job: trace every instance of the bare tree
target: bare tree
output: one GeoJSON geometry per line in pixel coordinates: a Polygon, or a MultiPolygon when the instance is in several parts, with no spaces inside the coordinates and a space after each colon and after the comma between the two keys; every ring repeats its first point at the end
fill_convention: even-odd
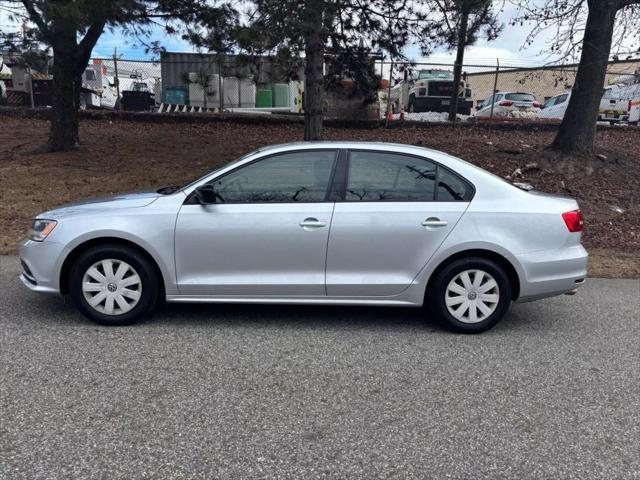
{"type": "MultiPolygon", "coordinates": [[[[249,27],[244,33],[244,40],[239,44],[254,51],[275,52],[274,57],[296,63],[303,57],[305,78],[304,108],[305,114],[305,140],[322,140],[323,105],[324,92],[327,86],[324,70],[326,59],[335,60],[333,67],[342,63],[343,72],[356,73],[356,79],[372,86],[371,75],[361,73],[368,69],[365,57],[382,50],[393,59],[403,57],[403,50],[411,38],[423,43],[430,37],[425,32],[431,27],[424,12],[408,0],[254,0],[249,27]]],[[[340,74],[337,68],[331,68],[334,75],[340,74]]]]}
{"type": "Polygon", "coordinates": [[[438,23],[439,27],[436,32],[440,41],[450,48],[456,48],[456,58],[454,66],[454,86],[450,102],[449,120],[453,122],[457,118],[459,94],[459,86],[461,82],[465,49],[476,42],[479,36],[483,31],[488,40],[494,40],[499,34],[502,28],[493,10],[493,0],[433,0],[435,6],[434,10],[439,11],[442,17],[442,21],[438,23]]]}
{"type": "Polygon", "coordinates": [[[566,153],[588,153],[593,151],[598,112],[609,60],[640,53],[640,0],[533,0],[516,0],[522,11],[516,22],[534,21],[534,27],[529,37],[528,42],[541,32],[552,30],[554,34],[554,39],[549,48],[550,52],[561,56],[563,60],[579,57],[580,61],[568,107],[551,148],[566,153]]]}
{"type": "Polygon", "coordinates": [[[172,20],[180,20],[186,25],[191,24],[208,23],[212,20],[233,11],[228,5],[203,0],[0,0],[0,8],[11,11],[15,19],[28,22],[36,28],[28,30],[34,33],[35,39],[51,48],[53,59],[52,117],[49,142],[50,150],[61,151],[72,149],[79,141],[78,126],[79,94],[81,87],[81,77],[89,62],[92,51],[105,28],[120,27],[125,33],[142,39],[152,25],[162,25],[169,33],[174,31],[172,20]]]}

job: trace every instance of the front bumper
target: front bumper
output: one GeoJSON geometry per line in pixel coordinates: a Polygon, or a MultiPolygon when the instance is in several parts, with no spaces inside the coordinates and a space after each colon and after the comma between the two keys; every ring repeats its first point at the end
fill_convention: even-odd
{"type": "Polygon", "coordinates": [[[23,284],[33,291],[52,294],[60,294],[59,282],[62,263],[65,256],[65,245],[47,240],[41,242],[37,242],[26,239],[21,243],[20,250],[20,257],[23,267],[23,272],[20,277],[23,284]]]}
{"type": "MultiPolygon", "coordinates": [[[[414,96],[414,108],[416,112],[449,112],[450,106],[450,98],[432,97],[426,97],[414,96]]],[[[464,115],[470,115],[473,104],[471,100],[464,98],[460,98],[458,102],[457,113],[464,115]]]]}
{"type": "Polygon", "coordinates": [[[517,302],[525,302],[564,294],[572,291],[584,284],[587,276],[588,253],[581,244],[552,251],[536,252],[527,254],[517,255],[517,259],[524,271],[524,276],[521,280],[520,294],[517,302]]]}

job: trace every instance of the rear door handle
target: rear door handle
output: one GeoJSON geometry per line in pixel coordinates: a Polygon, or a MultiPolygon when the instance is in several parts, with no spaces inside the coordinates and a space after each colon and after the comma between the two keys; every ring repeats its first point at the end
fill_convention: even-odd
{"type": "Polygon", "coordinates": [[[443,221],[438,218],[434,217],[430,217],[421,223],[422,226],[428,228],[439,228],[444,227],[448,225],[448,221],[443,221]]]}
{"type": "Polygon", "coordinates": [[[299,225],[305,229],[306,230],[311,230],[321,228],[326,226],[326,222],[319,221],[318,219],[311,217],[304,219],[299,225]]]}

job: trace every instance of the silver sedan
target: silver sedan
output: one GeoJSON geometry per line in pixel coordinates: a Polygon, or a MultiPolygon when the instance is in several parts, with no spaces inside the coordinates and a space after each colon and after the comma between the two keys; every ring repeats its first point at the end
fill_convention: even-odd
{"type": "Polygon", "coordinates": [[[104,325],[126,325],[148,316],[159,302],[223,302],[337,305],[426,306],[432,317],[454,331],[473,333],[489,329],[503,317],[512,301],[524,302],[572,292],[586,280],[587,253],[581,244],[582,218],[576,200],[521,189],[473,165],[444,153],[415,146],[382,143],[324,142],[272,146],[251,153],[183,187],[165,187],[156,192],[126,194],[67,205],[38,215],[21,247],[22,282],[33,291],[69,295],[83,314],[104,325]]]}

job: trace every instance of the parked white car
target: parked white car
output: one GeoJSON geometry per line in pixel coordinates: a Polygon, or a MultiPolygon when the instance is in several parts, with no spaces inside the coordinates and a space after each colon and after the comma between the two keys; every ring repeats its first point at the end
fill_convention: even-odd
{"type": "Polygon", "coordinates": [[[562,120],[566,111],[571,96],[571,92],[566,92],[552,97],[545,102],[540,113],[541,118],[556,120],[562,120]]]}
{"type": "Polygon", "coordinates": [[[488,118],[491,116],[492,106],[493,104],[493,117],[535,117],[539,114],[541,105],[532,93],[520,92],[498,92],[481,103],[475,116],[482,118],[488,118]]]}
{"type": "MultiPolygon", "coordinates": [[[[600,105],[599,121],[605,121],[613,124],[622,122],[632,124],[637,124],[640,120],[640,83],[623,86],[613,86],[605,89],[600,105]]],[[[566,92],[548,99],[544,104],[540,113],[541,118],[559,121],[563,119],[571,97],[571,92],[566,92]]]]}

